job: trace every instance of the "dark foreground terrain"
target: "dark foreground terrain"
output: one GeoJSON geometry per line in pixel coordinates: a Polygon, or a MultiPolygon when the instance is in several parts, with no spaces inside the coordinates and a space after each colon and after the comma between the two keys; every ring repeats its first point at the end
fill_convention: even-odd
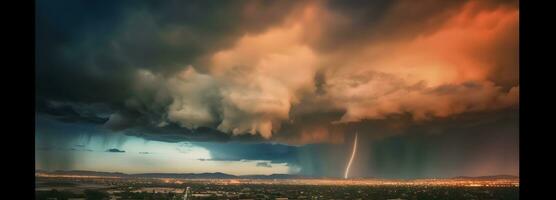
{"type": "Polygon", "coordinates": [[[404,181],[390,181],[362,180],[356,181],[334,180],[212,180],[205,179],[195,180],[171,179],[129,179],[105,177],[36,177],[36,199],[175,199],[312,199],[444,199],[518,199],[519,186],[511,181],[486,181],[458,180],[460,182],[434,180],[414,182],[404,181]]]}

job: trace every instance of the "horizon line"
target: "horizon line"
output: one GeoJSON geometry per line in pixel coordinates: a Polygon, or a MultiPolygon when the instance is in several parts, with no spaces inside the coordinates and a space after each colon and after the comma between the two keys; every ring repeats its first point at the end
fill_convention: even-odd
{"type": "MultiPolygon", "coordinates": [[[[254,176],[262,176],[283,175],[300,176],[298,177],[310,178],[323,179],[327,178],[336,179],[346,179],[341,176],[318,176],[298,174],[277,173],[267,174],[250,174],[238,175],[229,173],[221,172],[148,172],[130,173],[115,171],[105,171],[83,170],[55,170],[35,169],[35,173],[40,172],[45,172],[49,173],[58,172],[87,172],[108,173],[130,175],[153,174],[190,174],[194,175],[207,174],[221,174],[239,177],[254,176]]],[[[468,175],[446,176],[427,177],[397,178],[392,178],[376,176],[363,176],[348,178],[348,179],[443,179],[466,178],[480,178],[502,176],[509,176],[519,178],[519,175],[505,174],[492,174],[488,175],[478,175],[474,176],[468,175]]]]}

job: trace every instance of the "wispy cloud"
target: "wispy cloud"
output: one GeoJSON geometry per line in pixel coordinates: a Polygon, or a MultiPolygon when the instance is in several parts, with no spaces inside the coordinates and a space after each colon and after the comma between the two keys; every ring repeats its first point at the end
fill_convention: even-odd
{"type": "Polygon", "coordinates": [[[107,150],[106,151],[106,152],[117,153],[124,153],[125,151],[124,150],[120,150],[116,148],[112,148],[107,150]]]}
{"type": "Polygon", "coordinates": [[[255,165],[258,167],[263,167],[270,168],[273,166],[268,162],[259,162],[255,165]]]}

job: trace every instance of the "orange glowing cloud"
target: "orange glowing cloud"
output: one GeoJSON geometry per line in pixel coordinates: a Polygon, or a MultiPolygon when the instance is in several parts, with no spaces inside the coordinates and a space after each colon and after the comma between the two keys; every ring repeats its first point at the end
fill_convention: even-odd
{"type": "MultiPolygon", "coordinates": [[[[269,138],[280,131],[281,124],[292,119],[292,108],[296,107],[304,114],[315,111],[344,110],[344,115],[340,118],[322,125],[299,129],[301,137],[296,143],[308,143],[316,141],[324,141],[338,136],[325,128],[330,124],[362,121],[366,119],[384,119],[392,115],[409,114],[417,121],[465,113],[507,108],[518,104],[519,84],[512,80],[517,80],[517,61],[517,48],[507,48],[516,46],[518,38],[518,9],[510,7],[487,7],[478,2],[470,2],[452,10],[430,18],[438,24],[410,30],[420,32],[404,37],[388,37],[381,35],[360,36],[355,44],[322,50],[319,44],[330,38],[328,33],[336,23],[346,23],[349,19],[317,3],[307,4],[289,14],[284,21],[261,32],[245,34],[230,47],[214,52],[209,58],[207,74],[201,74],[188,68],[182,74],[169,82],[174,100],[169,112],[170,119],[187,127],[217,123],[217,128],[224,132],[236,134],[259,134],[265,138],[269,138]],[[496,74],[501,71],[508,72],[510,85],[500,85],[496,74]],[[208,90],[213,102],[209,103],[203,100],[208,90]],[[322,83],[316,84],[315,76],[322,75],[322,83]],[[198,91],[194,88],[208,88],[198,91]]],[[[248,15],[256,10],[256,4],[243,11],[248,15]]],[[[400,13],[394,9],[388,16],[395,16],[400,13]]],[[[388,24],[384,21],[377,24],[388,24]]]]}
{"type": "MultiPolygon", "coordinates": [[[[484,55],[496,54],[498,38],[508,33],[517,33],[518,11],[513,9],[503,7],[492,10],[477,11],[477,5],[472,2],[463,7],[459,12],[434,31],[422,34],[410,40],[390,40],[372,43],[362,52],[343,52],[342,58],[348,60],[344,65],[327,70],[329,97],[340,107],[345,108],[347,112],[340,121],[344,122],[386,117],[392,114],[410,113],[415,119],[425,119],[431,117],[444,117],[465,112],[478,111],[501,108],[517,104],[519,87],[515,85],[508,92],[488,79],[498,66],[499,60],[484,55]]],[[[517,34],[511,37],[506,42],[517,42],[517,34]]]]}

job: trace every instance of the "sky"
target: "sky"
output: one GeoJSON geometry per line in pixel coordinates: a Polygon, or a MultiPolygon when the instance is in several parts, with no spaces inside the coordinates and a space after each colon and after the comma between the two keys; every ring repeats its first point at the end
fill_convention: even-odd
{"type": "Polygon", "coordinates": [[[519,174],[519,9],[517,1],[507,0],[469,1],[302,1],[89,1],[37,0],[35,11],[35,168],[47,170],[87,170],[132,173],[157,172],[187,173],[220,172],[238,175],[278,173],[320,177],[343,177],[357,133],[357,147],[349,177],[417,178],[519,174]]]}

